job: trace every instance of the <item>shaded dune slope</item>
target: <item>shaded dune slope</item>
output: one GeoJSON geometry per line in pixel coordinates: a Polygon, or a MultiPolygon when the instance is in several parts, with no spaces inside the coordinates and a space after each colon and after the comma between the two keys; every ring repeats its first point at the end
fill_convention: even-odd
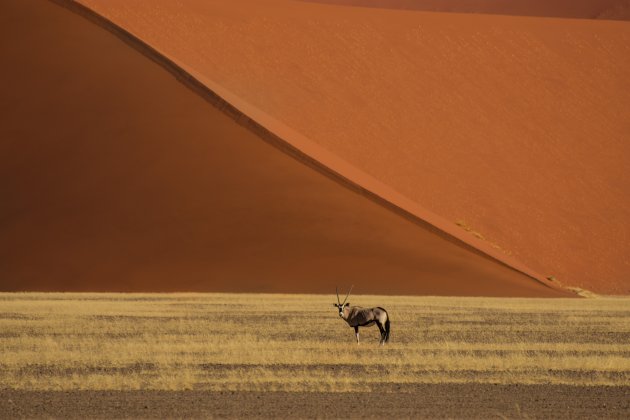
{"type": "Polygon", "coordinates": [[[558,296],[562,294],[506,266],[481,255],[362,196],[284,153],[237,122],[247,118],[231,109],[230,116],[191,90],[169,73],[112,34],[50,1],[14,1],[1,2],[2,55],[6,60],[1,75],[12,83],[2,85],[0,132],[0,286],[2,290],[177,291],[253,291],[330,293],[336,285],[356,284],[360,293],[418,293],[467,295],[558,296]]]}
{"type": "Polygon", "coordinates": [[[300,0],[324,4],[414,10],[437,12],[473,13],[513,15],[551,17],[628,20],[630,19],[630,2],[625,0],[494,0],[300,0]]]}
{"type": "Polygon", "coordinates": [[[167,55],[301,133],[314,142],[455,225],[457,221],[484,237],[486,243],[517,259],[539,273],[555,277],[564,283],[606,293],[627,293],[630,264],[627,255],[630,232],[630,178],[629,121],[626,110],[630,108],[630,27],[626,22],[438,13],[332,6],[294,1],[237,2],[183,0],[178,3],[160,0],[149,3],[80,0],[167,55]]]}
{"type": "Polygon", "coordinates": [[[602,11],[598,17],[600,19],[627,20],[626,21],[630,20],[630,0],[620,0],[613,5],[605,10],[602,11]]]}

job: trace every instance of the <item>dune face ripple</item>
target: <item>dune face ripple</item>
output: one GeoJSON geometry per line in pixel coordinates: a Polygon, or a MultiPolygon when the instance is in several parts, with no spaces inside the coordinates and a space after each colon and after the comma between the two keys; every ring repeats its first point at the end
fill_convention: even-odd
{"type": "MultiPolygon", "coordinates": [[[[560,296],[564,294],[535,279],[536,275],[475,248],[431,224],[426,224],[383,203],[336,175],[301,160],[284,145],[264,138],[265,131],[235,109],[204,91],[198,92],[186,72],[165,71],[170,62],[113,27],[104,29],[107,22],[92,16],[91,21],[51,1],[10,1],[0,2],[0,21],[2,33],[3,80],[0,125],[0,290],[144,291],[249,291],[330,293],[336,284],[356,284],[363,293],[512,296],[560,296]]],[[[71,2],[56,2],[74,9],[71,2]]]]}

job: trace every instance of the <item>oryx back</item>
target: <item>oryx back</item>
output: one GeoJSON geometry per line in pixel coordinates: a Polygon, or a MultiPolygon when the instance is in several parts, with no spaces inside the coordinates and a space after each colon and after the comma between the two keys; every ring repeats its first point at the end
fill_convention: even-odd
{"type": "Polygon", "coordinates": [[[377,321],[378,321],[384,324],[386,316],[386,312],[381,308],[364,308],[355,306],[349,308],[349,312],[347,320],[348,324],[353,327],[358,326],[365,327],[373,325],[377,321]]]}
{"type": "Polygon", "coordinates": [[[346,308],[347,314],[345,319],[347,323],[357,331],[356,328],[361,327],[369,327],[376,324],[381,332],[381,344],[388,342],[390,337],[390,320],[387,312],[383,307],[365,308],[355,306],[346,308]]]}

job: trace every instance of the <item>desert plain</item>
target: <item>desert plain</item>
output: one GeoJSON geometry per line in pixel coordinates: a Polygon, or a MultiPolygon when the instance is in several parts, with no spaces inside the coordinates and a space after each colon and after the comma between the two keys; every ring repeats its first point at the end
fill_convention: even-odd
{"type": "Polygon", "coordinates": [[[189,417],[272,418],[628,418],[630,414],[630,223],[630,119],[630,1],[458,0],[179,0],[7,0],[0,2],[0,234],[0,418],[139,418],[189,417]],[[352,305],[385,307],[392,318],[391,342],[379,347],[377,328],[361,329],[361,344],[333,308],[335,287],[355,284],[352,305]]]}
{"type": "Polygon", "coordinates": [[[186,294],[106,294],[12,293],[0,295],[0,350],[3,356],[0,366],[1,398],[0,417],[305,417],[556,418],[625,418],[630,410],[630,304],[629,298],[567,299],[414,297],[351,295],[356,304],[386,306],[392,320],[391,342],[379,347],[376,327],[361,329],[361,343],[356,345],[353,330],[340,320],[332,304],[336,295],[186,294]]]}

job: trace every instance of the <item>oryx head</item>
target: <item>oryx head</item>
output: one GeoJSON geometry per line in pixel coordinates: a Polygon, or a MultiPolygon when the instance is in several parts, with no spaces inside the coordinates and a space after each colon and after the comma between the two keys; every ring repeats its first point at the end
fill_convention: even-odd
{"type": "Polygon", "coordinates": [[[337,304],[333,303],[333,306],[338,308],[339,314],[339,316],[343,318],[344,316],[344,308],[350,305],[350,303],[346,302],[353,287],[353,285],[348,292],[342,304],[340,301],[338,290],[337,286],[336,288],[337,300],[337,304]]]}

